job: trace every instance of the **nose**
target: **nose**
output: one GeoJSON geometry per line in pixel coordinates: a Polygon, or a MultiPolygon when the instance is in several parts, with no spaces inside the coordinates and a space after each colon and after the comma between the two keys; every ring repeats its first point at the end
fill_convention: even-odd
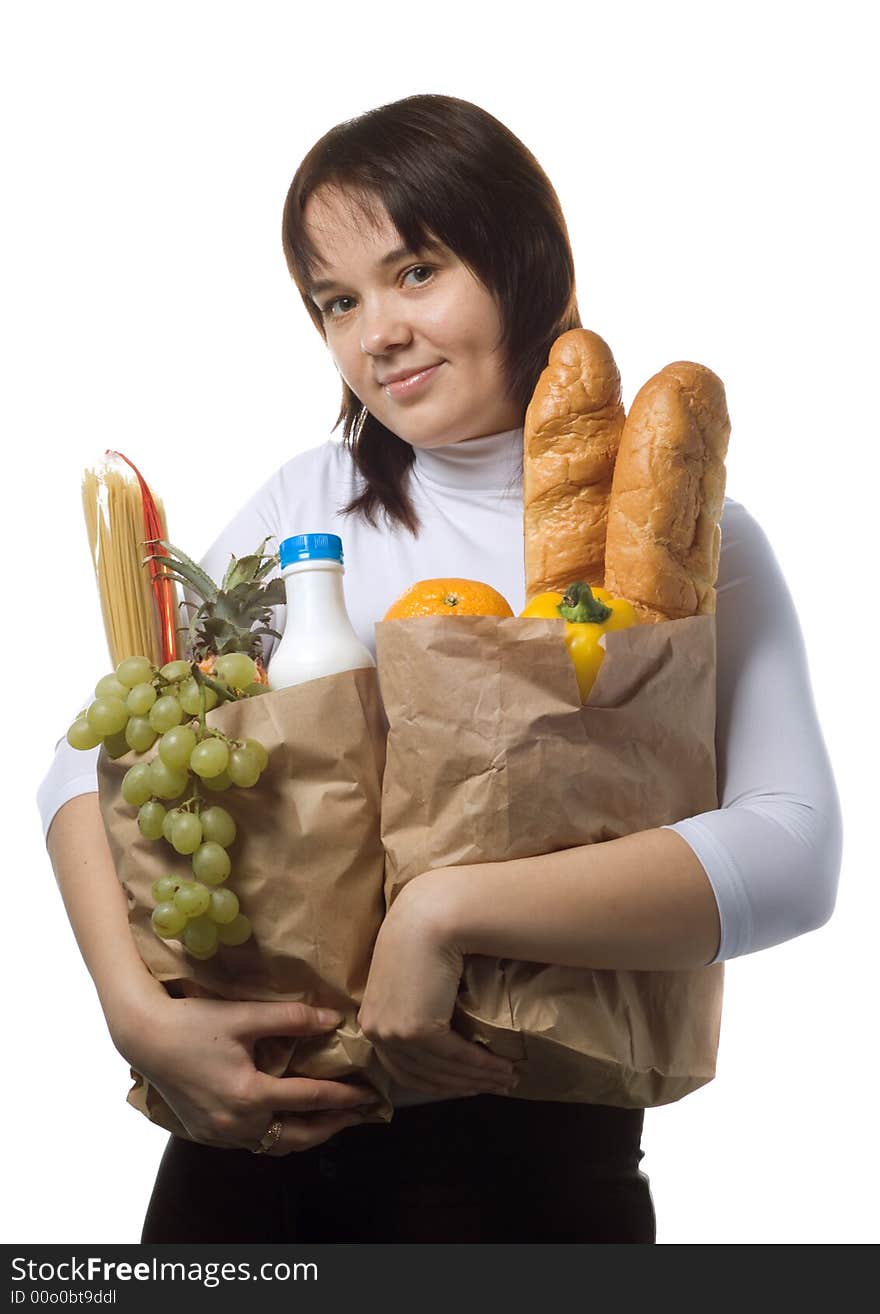
{"type": "Polygon", "coordinates": [[[412,334],[399,301],[393,297],[377,297],[368,303],[364,302],[361,318],[361,346],[364,353],[371,355],[385,355],[407,345],[411,340],[412,334]]]}

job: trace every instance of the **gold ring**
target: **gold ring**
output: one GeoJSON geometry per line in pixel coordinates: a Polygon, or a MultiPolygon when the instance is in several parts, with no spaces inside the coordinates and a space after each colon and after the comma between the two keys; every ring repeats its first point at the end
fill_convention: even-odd
{"type": "Polygon", "coordinates": [[[255,1154],[264,1154],[271,1150],[279,1139],[283,1126],[282,1121],[276,1117],[270,1125],[268,1129],[259,1142],[257,1147],[250,1151],[255,1154]]]}

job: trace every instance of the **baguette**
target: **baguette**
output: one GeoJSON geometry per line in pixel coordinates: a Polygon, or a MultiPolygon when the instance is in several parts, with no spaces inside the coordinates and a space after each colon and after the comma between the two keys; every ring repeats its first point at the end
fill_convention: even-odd
{"type": "Polygon", "coordinates": [[[613,594],[631,601],[641,622],[657,622],[715,612],[721,534],[719,526],[725,491],[725,465],[730,429],[723,383],[710,369],[692,362],[680,361],[668,365],[644,384],[633,402],[623,430],[609,500],[605,557],[605,587],[613,594]]]}
{"type": "Polygon", "coordinates": [[[563,591],[576,579],[600,586],[603,582],[607,514],[613,471],[624,422],[619,373],[609,347],[598,335],[583,329],[571,329],[558,337],[551,348],[548,363],[538,381],[525,416],[523,482],[525,585],[526,602],[545,591],[563,591]]]}

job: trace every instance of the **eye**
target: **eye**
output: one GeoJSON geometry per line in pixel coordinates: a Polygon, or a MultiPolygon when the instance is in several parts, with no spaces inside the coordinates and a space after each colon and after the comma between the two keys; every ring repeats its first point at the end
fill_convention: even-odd
{"type": "Polygon", "coordinates": [[[331,300],[321,307],[323,314],[333,318],[338,318],[339,316],[333,314],[333,307],[341,302],[352,301],[350,297],[343,296],[331,300]]]}
{"type": "MultiPolygon", "coordinates": [[[[430,277],[434,272],[432,266],[422,265],[416,265],[405,272],[404,278],[408,277],[410,274],[425,273],[430,277]]],[[[422,281],[426,283],[427,279],[421,281],[416,285],[422,285],[422,281]]]]}

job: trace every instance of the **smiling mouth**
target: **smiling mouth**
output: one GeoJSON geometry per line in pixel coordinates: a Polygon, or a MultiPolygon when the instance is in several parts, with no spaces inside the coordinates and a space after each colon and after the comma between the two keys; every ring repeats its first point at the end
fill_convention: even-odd
{"type": "Polygon", "coordinates": [[[405,377],[383,385],[383,389],[389,396],[403,396],[419,388],[433,376],[443,362],[439,362],[434,365],[425,368],[405,377]]]}

